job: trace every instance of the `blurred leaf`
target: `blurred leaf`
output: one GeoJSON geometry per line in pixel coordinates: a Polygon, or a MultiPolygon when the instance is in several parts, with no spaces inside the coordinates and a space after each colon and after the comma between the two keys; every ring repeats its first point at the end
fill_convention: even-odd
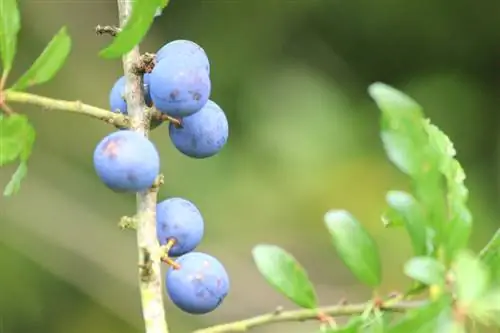
{"type": "Polygon", "coordinates": [[[411,310],[400,320],[386,331],[388,333],[444,333],[440,329],[442,325],[442,319],[441,315],[447,312],[451,309],[452,303],[448,298],[444,297],[439,300],[417,309],[411,310]]]}
{"type": "Polygon", "coordinates": [[[16,52],[17,44],[17,35],[20,29],[21,23],[20,18],[20,14],[18,9],[16,0],[0,0],[0,51],[2,60],[3,74],[5,77],[11,70],[16,52]]]}
{"type": "Polygon", "coordinates": [[[412,99],[394,88],[382,83],[373,83],[368,90],[370,95],[375,101],[378,107],[382,111],[381,136],[386,152],[390,160],[403,172],[410,176],[413,181],[415,198],[420,203],[425,214],[424,219],[427,225],[433,229],[436,237],[431,247],[433,251],[443,238],[443,223],[446,219],[445,199],[443,177],[439,170],[436,153],[429,144],[429,139],[424,127],[424,117],[421,107],[412,99]]]}
{"type": "Polygon", "coordinates": [[[317,307],[317,297],[313,286],[308,277],[306,272],[294,257],[278,246],[262,244],[255,246],[252,252],[254,260],[259,271],[270,284],[296,304],[304,308],[313,308],[317,307]]]}
{"type": "Polygon", "coordinates": [[[435,259],[430,257],[414,257],[407,262],[404,267],[404,271],[406,275],[413,279],[428,285],[432,285],[436,284],[440,285],[444,285],[446,269],[445,269],[444,265],[435,259]]]}
{"type": "Polygon", "coordinates": [[[373,83],[368,90],[370,95],[375,101],[377,105],[382,112],[382,139],[387,154],[390,160],[403,172],[411,176],[418,175],[423,167],[426,159],[425,152],[425,148],[427,144],[427,137],[422,127],[423,114],[420,106],[412,99],[401,92],[389,86],[382,83],[373,83]]]}
{"type": "Polygon", "coordinates": [[[480,259],[489,267],[491,274],[491,278],[492,282],[496,284],[500,284],[500,228],[495,233],[491,239],[481,251],[479,255],[480,259]]]}
{"type": "Polygon", "coordinates": [[[468,251],[463,251],[458,254],[454,263],[453,264],[453,268],[455,275],[455,284],[458,301],[465,306],[469,306],[484,296],[489,286],[489,278],[487,269],[477,256],[468,251]]]}
{"type": "Polygon", "coordinates": [[[390,208],[387,214],[394,219],[404,224],[410,237],[415,255],[422,255],[427,254],[427,243],[425,219],[418,202],[414,198],[412,195],[401,191],[389,191],[386,196],[386,200],[390,208]]]}
{"type": "Polygon", "coordinates": [[[21,162],[15,172],[12,176],[3,193],[4,196],[10,196],[15,194],[19,191],[21,184],[22,180],[26,177],[28,169],[27,164],[27,162],[21,162]]]}
{"type": "Polygon", "coordinates": [[[160,8],[163,9],[167,7],[169,3],[169,0],[160,0],[160,8]]]}
{"type": "Polygon", "coordinates": [[[479,300],[472,304],[468,309],[468,313],[470,317],[477,320],[485,325],[496,325],[500,326],[500,289],[490,291],[483,297],[479,300]]]}
{"type": "Polygon", "coordinates": [[[332,238],[333,244],[342,260],[357,278],[359,280],[365,284],[374,287],[378,286],[381,282],[381,267],[379,251],[375,243],[371,237],[363,227],[349,212],[342,210],[331,210],[325,214],[324,221],[332,238]]]}
{"type": "Polygon", "coordinates": [[[14,161],[19,157],[24,160],[28,158],[32,148],[34,140],[34,130],[27,117],[23,115],[15,114],[8,116],[0,114],[0,166],[1,166],[14,161]]]}
{"type": "Polygon", "coordinates": [[[67,33],[66,27],[62,27],[56,35],[52,39],[32,65],[16,82],[11,89],[14,90],[23,90],[31,86],[44,83],[53,78],[55,74],[59,71],[65,62],[71,50],[71,39],[67,33]]]}
{"type": "Polygon", "coordinates": [[[430,144],[437,153],[439,161],[439,168],[446,180],[446,196],[448,223],[446,223],[446,229],[444,233],[446,234],[445,245],[448,260],[451,261],[456,253],[467,246],[472,228],[472,216],[467,206],[468,190],[464,184],[466,176],[464,171],[459,162],[454,158],[456,153],[451,141],[439,128],[427,121],[425,124],[425,128],[429,136],[430,144]]]}
{"type": "Polygon", "coordinates": [[[154,20],[158,7],[165,7],[163,6],[169,3],[164,0],[151,0],[149,1],[136,1],[133,3],[132,12],[121,31],[115,36],[111,44],[99,53],[101,57],[110,59],[120,57],[129,52],[142,41],[154,20]]]}

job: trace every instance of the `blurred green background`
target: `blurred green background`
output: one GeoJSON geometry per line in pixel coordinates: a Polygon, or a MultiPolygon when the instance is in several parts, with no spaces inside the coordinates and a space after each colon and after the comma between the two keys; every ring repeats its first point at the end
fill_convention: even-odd
{"type": "MultiPolygon", "coordinates": [[[[204,47],[210,58],[213,87],[212,98],[226,110],[230,124],[230,140],[222,152],[209,160],[192,160],[178,153],[169,141],[166,125],[151,134],[160,151],[166,180],[160,197],[182,196],[196,203],[206,220],[206,236],[199,249],[214,255],[224,263],[232,279],[232,290],[221,307],[209,315],[196,317],[181,313],[165,299],[172,333],[184,333],[199,327],[268,312],[277,306],[294,307],[265,283],[254,267],[249,251],[260,242],[278,244],[293,253],[305,266],[318,289],[322,304],[336,303],[342,296],[353,302],[368,299],[370,291],[360,286],[340,261],[331,247],[321,219],[330,208],[346,208],[362,221],[379,243],[384,263],[384,292],[405,288],[408,281],[401,273],[402,264],[411,254],[407,236],[400,230],[384,230],[380,219],[387,190],[408,188],[408,181],[386,160],[378,135],[379,113],[365,91],[371,82],[382,81],[405,91],[423,104],[426,114],[453,139],[467,174],[476,226],[472,247],[477,250],[498,226],[499,156],[500,31],[498,21],[500,2],[394,0],[330,0],[264,1],[172,0],[164,15],[156,21],[140,50],[153,52],[172,39],[192,39],[204,47]]],[[[135,238],[133,232],[120,232],[116,226],[120,216],[134,213],[134,196],[115,194],[101,184],[93,172],[92,155],[96,143],[113,128],[85,117],[14,104],[15,110],[29,115],[39,134],[28,177],[16,197],[0,199],[0,333],[142,332],[137,282],[135,238]]],[[[26,69],[61,26],[67,25],[74,43],[69,62],[54,80],[32,92],[57,98],[82,101],[107,108],[109,90],[122,71],[121,62],[98,59],[97,52],[111,41],[107,36],[96,37],[93,30],[96,25],[117,23],[116,3],[111,0],[20,0],[23,23],[14,77],[26,69]]],[[[315,323],[261,327],[253,332],[312,332],[318,327],[315,323]]],[[[5,185],[15,166],[0,169],[0,183],[5,185]]]]}

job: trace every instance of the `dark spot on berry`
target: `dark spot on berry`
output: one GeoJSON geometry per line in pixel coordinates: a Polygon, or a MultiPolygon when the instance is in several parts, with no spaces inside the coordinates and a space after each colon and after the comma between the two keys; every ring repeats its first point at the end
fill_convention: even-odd
{"type": "Polygon", "coordinates": [[[127,176],[127,180],[128,180],[133,183],[136,183],[138,180],[137,176],[133,173],[128,173],[127,176]]]}
{"type": "Polygon", "coordinates": [[[169,95],[170,99],[174,101],[177,100],[178,97],[180,93],[178,90],[176,90],[172,91],[169,95]]]}

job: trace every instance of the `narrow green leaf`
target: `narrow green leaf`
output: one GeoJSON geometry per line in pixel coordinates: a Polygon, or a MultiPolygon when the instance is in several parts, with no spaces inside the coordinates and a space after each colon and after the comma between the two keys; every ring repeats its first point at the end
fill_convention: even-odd
{"type": "Polygon", "coordinates": [[[489,273],[486,266],[481,262],[477,256],[468,251],[462,251],[457,256],[453,268],[455,275],[455,286],[458,300],[465,306],[471,305],[484,296],[489,286],[489,273]]]}
{"type": "Polygon", "coordinates": [[[431,147],[436,151],[439,163],[439,168],[446,180],[446,201],[448,220],[444,233],[446,234],[445,247],[448,261],[451,261],[457,252],[465,248],[468,244],[472,228],[472,216],[467,206],[468,190],[464,184],[466,176],[461,164],[455,158],[456,152],[451,141],[439,128],[427,121],[424,124],[429,137],[431,147]]]}
{"type": "Polygon", "coordinates": [[[3,75],[6,76],[11,70],[16,52],[17,44],[17,36],[21,26],[20,15],[17,5],[17,0],[0,0],[0,54],[2,59],[3,75]]]}
{"type": "Polygon", "coordinates": [[[12,176],[9,182],[6,186],[3,193],[4,196],[11,196],[15,194],[19,191],[21,184],[22,180],[26,177],[28,169],[27,167],[27,163],[25,162],[21,162],[15,172],[12,176]]]}
{"type": "Polygon", "coordinates": [[[488,266],[490,270],[492,283],[496,285],[500,285],[500,228],[495,233],[491,239],[481,251],[479,255],[480,259],[488,266]]]}
{"type": "Polygon", "coordinates": [[[429,257],[414,257],[407,262],[404,267],[404,271],[406,275],[415,280],[423,283],[428,285],[432,285],[436,284],[440,285],[444,285],[446,269],[442,263],[433,258],[429,257]]]}
{"type": "Polygon", "coordinates": [[[26,116],[17,114],[7,116],[0,114],[0,166],[13,162],[21,155],[25,156],[28,150],[31,151],[31,147],[34,139],[34,131],[26,116]]]}
{"type": "Polygon", "coordinates": [[[427,248],[427,244],[426,227],[424,215],[419,204],[412,195],[401,191],[389,191],[386,196],[386,200],[390,208],[387,214],[400,221],[404,224],[409,235],[415,255],[423,255],[428,253],[427,248]]]}
{"type": "Polygon", "coordinates": [[[71,39],[67,32],[66,27],[62,27],[56,35],[55,35],[32,65],[17,81],[11,89],[20,91],[32,86],[44,83],[52,79],[61,68],[65,62],[71,50],[71,39]]]}
{"type": "Polygon", "coordinates": [[[317,297],[313,286],[308,277],[306,272],[293,256],[278,246],[261,244],[254,247],[252,254],[257,267],[259,271],[270,284],[279,291],[296,304],[304,308],[313,308],[317,307],[317,297]]]}
{"type": "Polygon", "coordinates": [[[331,210],[325,214],[324,220],[327,228],[332,238],[333,244],[337,251],[341,259],[357,278],[361,282],[372,287],[377,287],[381,282],[381,268],[379,251],[374,241],[363,227],[349,212],[342,210],[331,210]]]}
{"type": "Polygon", "coordinates": [[[111,44],[104,49],[100,51],[99,55],[104,58],[111,59],[120,57],[132,50],[137,45],[142,41],[154,20],[155,15],[159,6],[165,5],[165,0],[152,0],[150,1],[136,1],[134,2],[131,15],[122,29],[113,40],[111,44]]]}
{"type": "Polygon", "coordinates": [[[442,319],[442,315],[448,313],[452,305],[451,301],[444,297],[443,298],[420,308],[410,311],[399,321],[385,332],[390,333],[443,333],[441,329],[443,324],[442,319]]]}
{"type": "Polygon", "coordinates": [[[421,124],[423,117],[422,109],[415,101],[401,92],[389,86],[382,83],[375,83],[369,86],[368,92],[379,108],[382,112],[382,131],[381,135],[387,155],[392,162],[403,172],[409,175],[416,175],[420,173],[424,167],[424,163],[426,158],[424,148],[427,143],[427,138],[421,124]]]}

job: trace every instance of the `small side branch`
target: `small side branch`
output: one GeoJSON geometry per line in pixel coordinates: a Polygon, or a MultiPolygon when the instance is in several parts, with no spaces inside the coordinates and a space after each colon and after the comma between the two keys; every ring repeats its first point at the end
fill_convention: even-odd
{"type": "Polygon", "coordinates": [[[48,110],[57,110],[70,112],[87,115],[104,121],[115,126],[125,128],[130,126],[128,117],[118,113],[113,112],[93,106],[85,104],[80,101],[70,101],[54,99],[23,92],[21,92],[6,90],[8,91],[3,92],[3,98],[6,102],[29,104],[38,106],[48,110]]]}
{"type": "MultiPolygon", "coordinates": [[[[246,332],[253,328],[274,323],[285,322],[299,322],[311,320],[318,320],[318,315],[325,315],[333,317],[340,317],[361,314],[373,303],[363,303],[359,304],[351,304],[330,306],[314,309],[310,309],[287,311],[278,311],[231,323],[224,324],[202,329],[194,331],[193,333],[217,333],[246,332]]],[[[426,304],[426,301],[414,301],[410,302],[401,302],[385,306],[381,304],[381,311],[392,312],[398,312],[403,313],[409,310],[420,307],[426,304]]]]}

